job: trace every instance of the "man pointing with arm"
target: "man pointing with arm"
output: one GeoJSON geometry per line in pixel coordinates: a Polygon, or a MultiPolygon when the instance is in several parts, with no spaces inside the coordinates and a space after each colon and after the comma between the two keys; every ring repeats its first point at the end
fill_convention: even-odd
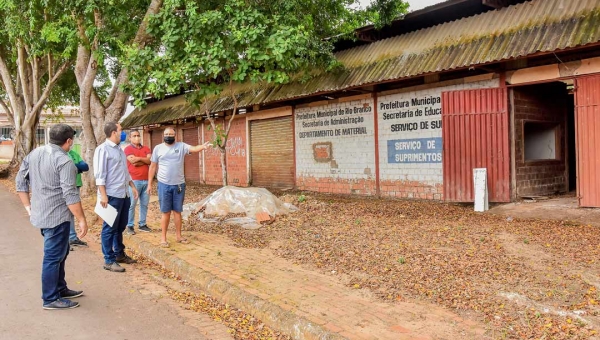
{"type": "Polygon", "coordinates": [[[161,219],[161,227],[162,231],[161,244],[162,247],[169,247],[167,240],[167,228],[170,221],[171,213],[173,213],[176,232],[176,241],[185,244],[190,243],[181,234],[182,221],[181,216],[186,187],[184,173],[184,159],[187,154],[203,151],[209,148],[210,143],[207,142],[201,145],[191,146],[182,142],[175,142],[175,138],[176,134],[173,128],[169,127],[164,130],[163,136],[164,138],[164,143],[157,145],[154,149],[151,158],[148,181],[148,195],[150,195],[153,178],[156,173],[158,181],[158,192],[160,209],[162,214],[161,219]]]}

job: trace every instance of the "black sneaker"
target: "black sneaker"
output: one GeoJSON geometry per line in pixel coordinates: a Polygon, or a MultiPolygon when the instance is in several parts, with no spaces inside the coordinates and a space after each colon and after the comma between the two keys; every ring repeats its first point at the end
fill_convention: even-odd
{"type": "Polygon", "coordinates": [[[145,232],[152,232],[152,228],[151,230],[148,226],[144,225],[146,226],[141,226],[137,229],[140,231],[145,232]]]}
{"type": "Polygon", "coordinates": [[[118,263],[114,262],[110,264],[106,264],[102,267],[106,270],[108,270],[114,272],[124,272],[126,271],[125,268],[121,267],[118,263]]]}
{"type": "Polygon", "coordinates": [[[136,260],[132,258],[125,254],[121,256],[119,256],[116,258],[116,262],[119,263],[132,264],[137,262],[136,260]]]}
{"type": "Polygon", "coordinates": [[[127,234],[131,235],[135,235],[136,234],[133,227],[129,227],[129,225],[126,229],[127,234]]]}
{"type": "Polygon", "coordinates": [[[67,299],[61,298],[58,299],[50,303],[46,304],[43,305],[43,309],[52,310],[65,309],[69,309],[79,307],[79,303],[67,299]]]}
{"type": "Polygon", "coordinates": [[[67,288],[60,293],[61,298],[68,299],[75,298],[79,297],[83,295],[83,291],[75,291],[67,288]]]}
{"type": "Polygon", "coordinates": [[[70,240],[69,243],[72,246],[88,246],[87,242],[85,242],[79,239],[75,239],[77,240],[70,240]]]}

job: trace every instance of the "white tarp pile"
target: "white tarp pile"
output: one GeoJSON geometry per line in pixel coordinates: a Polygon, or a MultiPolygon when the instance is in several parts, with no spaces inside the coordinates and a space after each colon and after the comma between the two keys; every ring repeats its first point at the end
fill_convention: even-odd
{"type": "Polygon", "coordinates": [[[299,209],[293,205],[282,201],[267,190],[263,188],[243,188],[232,186],[226,186],[214,192],[199,202],[184,205],[184,209],[182,215],[183,220],[187,220],[192,213],[202,211],[195,216],[201,221],[206,222],[217,222],[221,220],[217,216],[224,217],[231,214],[245,214],[245,217],[234,217],[223,220],[224,223],[231,224],[238,224],[242,227],[248,229],[256,229],[261,226],[255,217],[260,213],[266,213],[272,218],[278,215],[284,215],[299,209]]]}

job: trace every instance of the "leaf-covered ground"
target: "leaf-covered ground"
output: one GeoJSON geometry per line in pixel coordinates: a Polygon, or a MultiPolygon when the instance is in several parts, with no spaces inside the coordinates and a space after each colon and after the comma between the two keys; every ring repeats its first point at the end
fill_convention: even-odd
{"type": "MultiPolygon", "coordinates": [[[[167,292],[170,298],[180,303],[184,308],[208,315],[214,320],[223,324],[228,327],[228,331],[235,340],[291,340],[289,336],[281,333],[265,325],[262,321],[243,311],[228,305],[224,304],[205,294],[199,293],[189,289],[178,289],[168,288],[167,292]]],[[[82,201],[89,227],[89,234],[98,238],[101,230],[101,224],[93,211],[95,204],[95,195],[90,197],[83,197],[82,201]]],[[[183,287],[187,284],[183,281],[172,272],[168,271],[149,259],[141,255],[130,251],[133,256],[138,260],[137,266],[144,267],[160,273],[166,278],[178,281],[183,287]]],[[[11,192],[16,194],[15,185],[14,172],[8,177],[0,178],[0,184],[7,188],[11,192]]],[[[90,242],[89,237],[86,241],[90,242]]]]}
{"type": "MultiPolygon", "coordinates": [[[[303,193],[306,200],[298,201],[301,193],[275,193],[281,198],[298,206],[300,211],[277,219],[271,224],[256,230],[247,230],[232,226],[191,222],[184,225],[186,230],[226,234],[240,247],[271,247],[276,254],[308,267],[339,274],[340,279],[352,288],[370,288],[380,299],[413,301],[426,300],[452,309],[469,317],[476,315],[490,326],[489,336],[495,339],[597,339],[600,328],[600,228],[560,221],[522,220],[472,212],[470,207],[435,202],[391,200],[303,193]]],[[[198,201],[218,188],[192,185],[187,188],[186,202],[198,201]]],[[[236,338],[261,338],[262,329],[252,332],[256,328],[242,327],[236,338]]],[[[14,193],[14,178],[0,180],[14,193]]],[[[176,295],[172,297],[191,305],[193,297],[176,295]]],[[[151,215],[157,216],[158,203],[151,203],[151,215]]]]}
{"type": "Polygon", "coordinates": [[[151,260],[139,254],[131,252],[138,262],[137,266],[143,266],[148,269],[161,273],[164,278],[175,281],[180,283],[182,289],[176,289],[168,287],[167,292],[172,299],[179,302],[184,308],[208,315],[214,320],[223,324],[228,327],[228,331],[235,340],[290,340],[290,337],[274,330],[267,326],[261,321],[248,314],[243,311],[226,304],[224,304],[205,294],[196,292],[184,288],[190,284],[184,281],[172,272],[166,270],[162,267],[151,260]]]}
{"type": "MultiPolygon", "coordinates": [[[[429,301],[452,309],[464,315],[475,315],[489,325],[489,336],[500,339],[594,339],[600,329],[600,264],[600,228],[560,221],[520,220],[473,212],[472,207],[425,201],[407,201],[326,195],[306,193],[287,193],[275,192],[285,201],[296,204],[301,210],[290,215],[278,218],[271,224],[256,230],[247,230],[234,226],[189,222],[184,226],[186,230],[226,234],[240,247],[271,247],[277,255],[306,266],[337,274],[350,288],[369,288],[383,300],[429,301]]],[[[198,201],[216,188],[191,185],[186,196],[186,202],[198,201]]]]}

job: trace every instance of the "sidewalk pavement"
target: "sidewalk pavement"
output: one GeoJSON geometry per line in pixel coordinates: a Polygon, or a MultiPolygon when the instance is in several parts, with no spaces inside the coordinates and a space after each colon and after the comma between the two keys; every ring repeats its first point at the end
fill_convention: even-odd
{"type": "Polygon", "coordinates": [[[342,284],[338,277],[307,269],[274,255],[270,249],[251,249],[235,247],[226,236],[195,232],[185,233],[191,243],[186,245],[172,242],[170,248],[159,248],[160,236],[158,231],[149,234],[141,233],[124,238],[127,246],[157,262],[220,301],[241,309],[255,316],[273,328],[291,335],[295,339],[486,339],[484,324],[462,318],[451,311],[429,303],[384,302],[375,298],[365,289],[353,289],[342,284]]]}
{"type": "Polygon", "coordinates": [[[205,314],[186,310],[178,302],[168,298],[167,290],[162,283],[133,266],[129,266],[126,275],[110,273],[102,268],[103,263],[98,244],[90,242],[90,247],[80,247],[69,255],[66,262],[66,279],[70,289],[85,291],[84,295],[76,300],[82,303],[80,307],[72,310],[50,311],[42,309],[40,274],[43,256],[43,238],[39,230],[31,225],[26,211],[17,196],[11,193],[4,185],[0,184],[0,215],[2,219],[0,231],[0,261],[2,268],[0,275],[0,339],[18,340],[45,339],[93,340],[100,339],[150,339],[154,340],[189,339],[199,340],[220,339],[233,339],[227,332],[227,327],[205,314]]]}

